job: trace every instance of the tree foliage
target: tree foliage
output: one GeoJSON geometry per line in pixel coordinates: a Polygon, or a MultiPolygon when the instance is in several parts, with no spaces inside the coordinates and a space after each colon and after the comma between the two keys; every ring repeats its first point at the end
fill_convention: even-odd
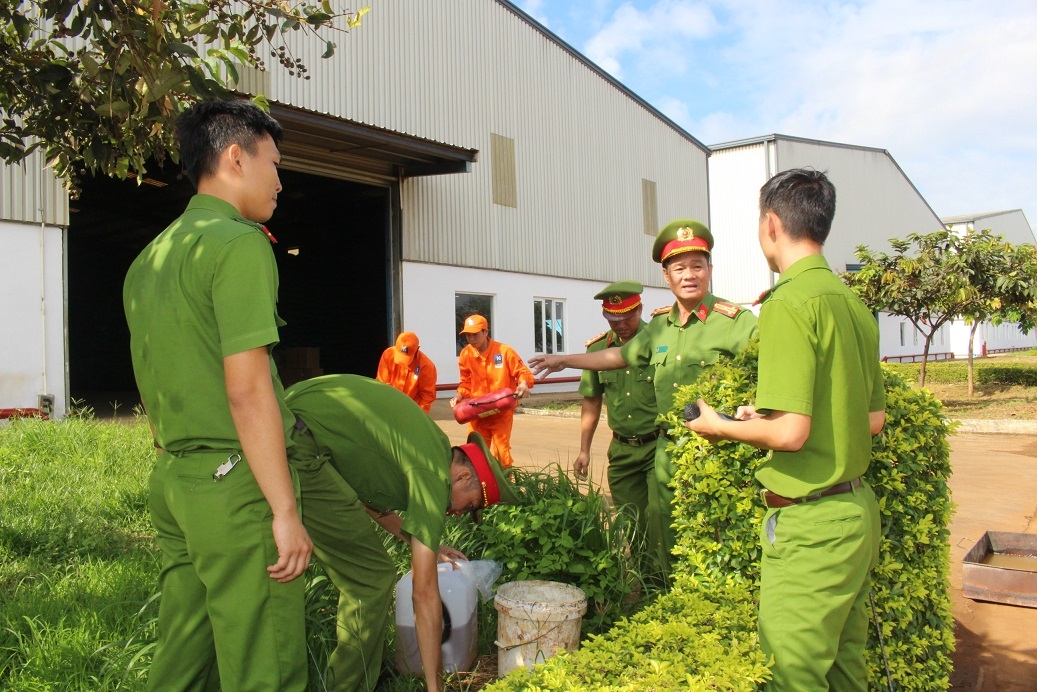
{"type": "Polygon", "coordinates": [[[890,239],[894,254],[874,252],[865,246],[859,246],[855,254],[862,266],[858,272],[844,274],[843,278],[871,309],[905,317],[925,338],[919,383],[925,385],[926,364],[932,339],[940,328],[952,320],[960,318],[973,325],[969,346],[970,394],[972,390],[971,363],[972,340],[976,328],[983,320],[994,323],[1017,322],[1025,333],[1037,322],[1037,250],[1031,245],[1013,246],[987,230],[962,234],[946,229],[925,235],[911,234],[905,239],[890,239]]]}
{"type": "Polygon", "coordinates": [[[859,245],[855,253],[862,266],[859,271],[842,275],[845,281],[871,309],[905,317],[925,338],[919,383],[924,386],[926,369],[925,365],[933,337],[942,326],[959,316],[976,298],[977,290],[970,282],[971,271],[960,251],[962,239],[948,229],[928,234],[911,234],[905,239],[890,239],[895,253],[873,252],[867,246],[859,245]]]}
{"type": "Polygon", "coordinates": [[[368,7],[355,11],[333,9],[330,0],[312,4],[306,0],[218,0],[186,2],[151,0],[0,0],[0,160],[16,164],[38,147],[73,193],[80,170],[125,178],[130,171],[142,174],[150,157],[161,163],[168,156],[176,159],[173,124],[178,113],[198,99],[228,96],[237,84],[242,65],[265,69],[265,51],[292,75],[308,80],[307,68],[284,43],[285,33],[308,30],[326,41],[325,59],[334,53],[335,43],[323,37],[329,31],[347,31],[358,26],[368,7]]]}
{"type": "Polygon", "coordinates": [[[973,345],[976,331],[981,323],[988,321],[995,325],[1007,322],[1017,323],[1024,334],[1034,328],[1037,317],[1037,249],[1032,245],[1013,246],[1005,241],[1002,235],[995,236],[988,230],[968,233],[959,240],[963,263],[970,268],[969,281],[976,290],[973,300],[965,307],[959,316],[971,325],[968,349],[968,387],[970,396],[974,395],[973,345]]]}

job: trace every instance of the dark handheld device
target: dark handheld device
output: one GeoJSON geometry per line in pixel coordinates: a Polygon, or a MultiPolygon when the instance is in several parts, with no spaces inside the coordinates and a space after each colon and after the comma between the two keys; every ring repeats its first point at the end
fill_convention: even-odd
{"type": "MultiPolygon", "coordinates": [[[[696,419],[702,414],[696,402],[692,402],[687,405],[684,410],[684,419],[687,421],[692,421],[696,419]]],[[[737,419],[718,411],[717,415],[723,419],[733,421],[737,419]]]]}

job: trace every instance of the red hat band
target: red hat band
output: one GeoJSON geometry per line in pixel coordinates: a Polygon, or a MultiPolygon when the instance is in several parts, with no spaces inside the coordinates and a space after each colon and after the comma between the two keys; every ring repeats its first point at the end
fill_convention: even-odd
{"type": "Polygon", "coordinates": [[[500,502],[500,491],[495,477],[481,448],[474,442],[458,446],[467,456],[472,463],[482,486],[484,499],[484,506],[489,506],[500,502]]]}
{"type": "Polygon", "coordinates": [[[661,256],[661,261],[665,262],[669,257],[673,255],[691,251],[703,251],[708,254],[710,252],[708,244],[705,239],[697,237],[693,237],[687,240],[675,240],[668,243],[664,246],[661,256]]]}
{"type": "Polygon", "coordinates": [[[603,300],[602,305],[604,311],[614,314],[622,314],[632,310],[641,304],[641,298],[638,293],[627,298],[613,302],[614,298],[607,298],[603,300]]]}

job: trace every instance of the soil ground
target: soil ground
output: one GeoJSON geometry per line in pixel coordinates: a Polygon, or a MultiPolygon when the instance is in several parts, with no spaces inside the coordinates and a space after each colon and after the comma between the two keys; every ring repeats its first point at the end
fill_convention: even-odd
{"type": "MultiPolygon", "coordinates": [[[[1037,609],[969,600],[962,595],[962,557],[988,531],[1037,533],[1037,435],[1005,435],[959,434],[951,439],[952,476],[950,484],[957,510],[950,527],[951,601],[956,627],[956,648],[951,690],[963,692],[1032,692],[1037,689],[1037,609]]],[[[579,450],[579,421],[577,415],[516,415],[512,440],[514,457],[518,465],[537,469],[557,463],[568,471],[579,450]]],[[[590,482],[608,489],[605,474],[605,454],[609,437],[607,426],[600,424],[592,450],[590,482]]],[[[454,444],[464,443],[467,427],[455,424],[445,400],[434,403],[432,413],[454,444]]],[[[540,401],[562,399],[559,395],[542,395],[540,401]]],[[[533,398],[526,407],[536,404],[533,398]]]]}

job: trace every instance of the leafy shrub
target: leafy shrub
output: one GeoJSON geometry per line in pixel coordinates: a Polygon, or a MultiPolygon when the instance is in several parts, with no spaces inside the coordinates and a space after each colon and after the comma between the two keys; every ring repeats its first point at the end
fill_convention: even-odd
{"type": "Polygon", "coordinates": [[[697,692],[720,690],[752,690],[771,677],[763,655],[759,650],[755,625],[755,604],[745,587],[729,587],[708,595],[698,590],[678,586],[632,617],[621,620],[607,635],[591,637],[575,652],[563,652],[528,671],[520,668],[501,680],[484,688],[486,692],[557,690],[571,691],[600,690],[619,692],[639,692],[645,690],[686,690],[697,692]]]}
{"type": "MultiPolygon", "coordinates": [[[[948,689],[954,640],[949,598],[949,523],[952,509],[947,482],[950,473],[948,441],[951,425],[942,415],[940,404],[928,391],[912,389],[902,377],[886,368],[884,372],[887,402],[885,430],[873,441],[872,462],[865,477],[878,497],[882,524],[879,564],[872,574],[872,590],[893,681],[899,691],[948,689]]],[[[684,404],[700,397],[726,412],[754,399],[757,347],[755,343],[736,358],[719,363],[708,375],[680,393],[668,418],[673,430],[676,462],[674,516],[677,533],[678,580],[710,593],[741,584],[757,590],[759,579],[759,525],[765,511],[753,473],[770,454],[741,443],[725,442],[713,446],[688,433],[677,417],[684,404]]],[[[867,656],[872,689],[886,689],[886,673],[876,632],[871,628],[867,656]]]]}
{"type": "Polygon", "coordinates": [[[632,544],[636,519],[625,511],[614,514],[607,499],[591,486],[586,494],[558,467],[553,473],[516,470],[511,472],[524,501],[521,505],[497,505],[486,510],[483,523],[476,528],[466,549],[456,546],[471,557],[499,561],[504,567],[498,583],[533,579],[555,581],[576,585],[582,589],[588,599],[588,612],[584,619],[585,632],[603,632],[621,615],[631,594],[642,587],[640,559],[646,551],[632,544]]]}
{"type": "MultiPolygon", "coordinates": [[[[983,359],[975,359],[974,364],[974,382],[978,385],[1002,385],[1037,386],[1037,367],[1026,363],[1015,363],[983,359]]],[[[944,384],[967,383],[967,361],[952,361],[931,363],[927,364],[927,382],[944,384]]],[[[897,373],[912,381],[918,381],[920,363],[895,363],[884,366],[890,371],[897,373]]]]}

